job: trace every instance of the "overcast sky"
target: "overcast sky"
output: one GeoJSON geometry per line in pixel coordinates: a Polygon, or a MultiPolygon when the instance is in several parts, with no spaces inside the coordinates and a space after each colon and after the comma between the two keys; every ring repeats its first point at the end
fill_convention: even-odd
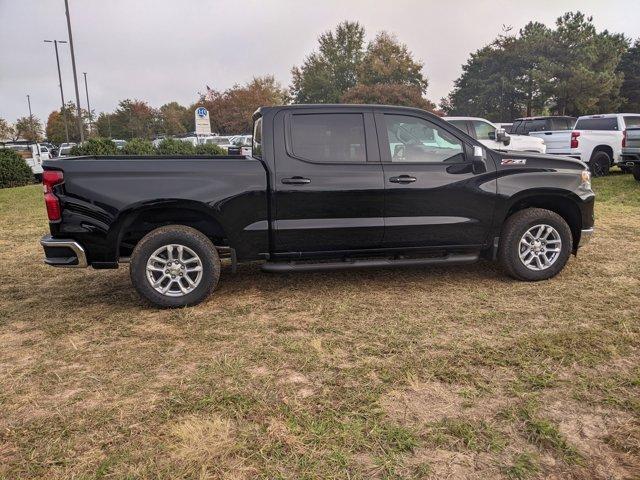
{"type": "MultiPolygon", "coordinates": [[[[69,0],[76,54],[82,106],[86,107],[82,72],[88,72],[91,107],[97,111],[112,111],[119,100],[126,98],[143,99],[156,107],[173,100],[186,104],[192,103],[207,84],[215,89],[224,89],[249,80],[255,75],[273,74],[284,86],[289,84],[291,66],[299,64],[316,46],[317,36],[343,20],[356,20],[366,28],[368,40],[383,29],[393,33],[425,64],[424,71],[429,80],[427,97],[436,102],[448,93],[470,53],[488,43],[500,33],[504,24],[519,28],[532,19],[551,25],[564,12],[578,9],[593,16],[597,28],[623,33],[632,38],[640,37],[638,0],[538,0],[531,2],[507,0],[320,0],[69,0]]],[[[61,105],[53,45],[43,43],[44,39],[68,39],[63,0],[0,0],[0,116],[12,122],[18,117],[28,114],[26,94],[31,94],[33,113],[45,122],[49,113],[61,105]]],[[[61,63],[66,100],[75,99],[69,45],[60,45],[61,63]]]]}

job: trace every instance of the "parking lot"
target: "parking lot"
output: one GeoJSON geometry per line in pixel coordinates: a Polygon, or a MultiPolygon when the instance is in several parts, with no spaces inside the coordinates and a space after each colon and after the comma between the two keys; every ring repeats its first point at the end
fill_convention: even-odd
{"type": "Polygon", "coordinates": [[[332,272],[275,276],[259,272],[259,265],[242,265],[234,276],[226,264],[218,291],[198,307],[169,311],[144,306],[131,288],[127,268],[107,272],[56,270],[43,266],[39,238],[48,230],[40,185],[0,190],[0,386],[0,478],[536,478],[637,478],[640,474],[640,262],[640,187],[633,177],[616,172],[595,180],[597,234],[555,279],[535,284],[512,281],[496,265],[486,262],[462,267],[332,272]]]}

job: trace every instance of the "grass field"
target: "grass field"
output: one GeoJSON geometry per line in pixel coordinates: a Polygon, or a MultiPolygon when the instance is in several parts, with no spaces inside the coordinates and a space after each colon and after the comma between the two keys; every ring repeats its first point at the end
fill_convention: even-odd
{"type": "Polygon", "coordinates": [[[580,478],[615,479],[640,478],[640,185],[628,174],[595,180],[597,235],[557,278],[536,285],[508,280],[496,265],[486,262],[464,267],[358,271],[284,275],[262,274],[257,265],[241,266],[235,276],[224,266],[219,290],[205,303],[185,310],[157,311],[142,304],[131,287],[127,268],[110,271],[52,269],[43,265],[39,237],[48,231],[40,186],[0,190],[0,478],[92,479],[97,478],[299,478],[478,478],[580,478]]]}

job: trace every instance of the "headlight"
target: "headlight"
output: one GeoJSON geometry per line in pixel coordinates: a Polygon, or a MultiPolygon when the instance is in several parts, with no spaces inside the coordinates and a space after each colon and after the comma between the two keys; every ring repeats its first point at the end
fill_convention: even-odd
{"type": "Polygon", "coordinates": [[[583,170],[581,173],[581,187],[585,189],[591,189],[591,172],[588,170],[583,170]]]}

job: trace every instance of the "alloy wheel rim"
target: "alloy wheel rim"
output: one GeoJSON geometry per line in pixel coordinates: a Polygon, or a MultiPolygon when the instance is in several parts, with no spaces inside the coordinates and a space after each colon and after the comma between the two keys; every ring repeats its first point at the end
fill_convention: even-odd
{"type": "Polygon", "coordinates": [[[522,236],[519,243],[519,257],[524,266],[530,270],[539,271],[545,270],[551,267],[558,259],[562,249],[562,241],[559,232],[552,226],[545,224],[538,224],[528,229],[522,236]]]}
{"type": "Polygon", "coordinates": [[[167,244],[154,251],[147,261],[146,270],[147,279],[152,288],[163,295],[171,297],[181,297],[187,295],[197,288],[203,277],[203,267],[201,259],[193,250],[186,246],[178,244],[167,244]]]}

